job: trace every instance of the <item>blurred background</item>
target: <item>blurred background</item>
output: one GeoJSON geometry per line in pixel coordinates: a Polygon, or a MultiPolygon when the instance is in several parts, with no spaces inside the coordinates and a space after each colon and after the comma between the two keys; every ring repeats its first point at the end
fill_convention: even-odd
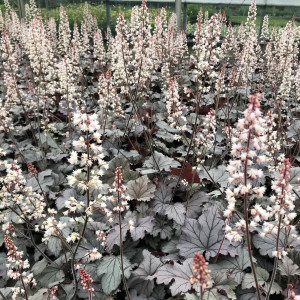
{"type": "MultiPolygon", "coordinates": [[[[42,13],[44,17],[52,17],[58,21],[59,19],[59,7],[61,3],[66,9],[71,25],[75,22],[80,23],[83,17],[83,10],[84,2],[88,2],[90,12],[97,17],[100,28],[105,30],[109,24],[113,32],[118,15],[122,12],[127,20],[130,18],[131,8],[136,5],[140,5],[142,1],[88,0],[35,0],[37,6],[41,8],[42,13]]],[[[220,10],[225,11],[227,18],[233,25],[237,25],[246,20],[249,7],[250,0],[181,0],[180,10],[182,15],[181,18],[182,26],[188,34],[192,33],[194,30],[198,12],[201,7],[211,15],[220,10]]],[[[300,0],[257,0],[258,10],[257,26],[259,31],[261,18],[264,14],[268,14],[269,18],[269,26],[284,26],[288,21],[294,18],[297,24],[300,25],[300,0]]],[[[155,16],[161,7],[165,7],[169,16],[175,11],[175,0],[169,0],[162,2],[155,0],[148,0],[147,5],[150,9],[152,15],[155,16]]],[[[26,4],[30,0],[9,0],[10,4],[18,11],[20,6],[20,1],[26,4]]],[[[4,0],[0,0],[0,9],[4,12],[4,0]]]]}

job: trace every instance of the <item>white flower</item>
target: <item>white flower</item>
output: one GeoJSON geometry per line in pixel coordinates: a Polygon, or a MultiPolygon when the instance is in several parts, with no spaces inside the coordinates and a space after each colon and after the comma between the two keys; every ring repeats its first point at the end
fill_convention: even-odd
{"type": "Polygon", "coordinates": [[[76,151],[72,151],[70,158],[68,160],[70,164],[76,165],[78,162],[78,153],[76,151]]]}

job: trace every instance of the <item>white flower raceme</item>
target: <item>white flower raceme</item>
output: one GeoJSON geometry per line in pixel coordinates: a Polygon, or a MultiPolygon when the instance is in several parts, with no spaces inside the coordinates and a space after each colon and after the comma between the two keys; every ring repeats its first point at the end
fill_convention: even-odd
{"type": "MultiPolygon", "coordinates": [[[[227,218],[226,223],[227,225],[225,229],[226,234],[226,238],[232,241],[240,241],[242,237],[242,231],[245,220],[237,222],[234,226],[230,225],[231,216],[236,209],[236,202],[240,200],[245,201],[244,198],[252,194],[258,197],[263,197],[265,190],[265,186],[258,186],[254,187],[252,181],[257,179],[263,177],[263,171],[256,166],[252,167],[254,163],[258,164],[259,160],[258,150],[261,153],[266,150],[267,146],[266,141],[266,121],[261,115],[259,99],[260,95],[257,94],[250,97],[250,102],[244,113],[244,118],[238,120],[237,126],[232,139],[232,148],[231,152],[233,159],[231,160],[227,169],[230,173],[229,182],[231,184],[226,191],[226,199],[228,203],[227,209],[224,212],[224,216],[227,218]]],[[[264,221],[270,217],[270,212],[259,205],[256,205],[250,209],[252,217],[253,226],[258,222],[264,221]]]]}
{"type": "Polygon", "coordinates": [[[56,220],[54,216],[51,216],[44,221],[41,227],[44,231],[44,236],[42,240],[43,242],[47,244],[48,240],[53,236],[57,238],[57,236],[62,234],[62,230],[68,225],[66,223],[59,221],[56,220]]]}
{"type": "Polygon", "coordinates": [[[5,235],[4,240],[5,245],[8,251],[7,265],[6,266],[8,269],[7,276],[12,279],[20,281],[20,287],[13,288],[13,294],[12,299],[18,299],[20,296],[25,294],[24,288],[30,287],[30,285],[36,286],[36,282],[34,278],[33,279],[33,274],[24,270],[30,267],[28,260],[23,260],[23,255],[24,255],[23,251],[17,251],[18,249],[13,242],[9,236],[5,235]]]}
{"type": "Polygon", "coordinates": [[[178,88],[178,84],[176,80],[176,78],[169,78],[169,87],[166,104],[168,115],[168,120],[169,122],[171,127],[175,128],[180,132],[184,131],[187,129],[186,124],[187,126],[187,121],[185,116],[184,116],[187,110],[181,103],[179,99],[178,88]]]}
{"type": "MultiPolygon", "coordinates": [[[[295,210],[295,197],[292,191],[292,187],[289,182],[290,176],[290,171],[291,165],[289,159],[286,158],[282,161],[280,169],[279,176],[278,180],[273,181],[272,186],[272,190],[274,191],[274,195],[270,197],[270,201],[272,204],[272,208],[269,213],[274,219],[269,221],[270,222],[265,221],[262,226],[262,231],[261,235],[266,236],[270,234],[277,236],[285,229],[290,232],[290,236],[292,240],[300,240],[299,236],[296,232],[292,222],[297,215],[294,210],[295,210]]],[[[285,248],[279,247],[274,252],[276,256],[280,259],[284,256],[285,248]]]]}
{"type": "Polygon", "coordinates": [[[24,217],[30,220],[38,220],[45,217],[45,210],[46,204],[44,196],[38,193],[33,191],[31,186],[26,186],[26,181],[23,175],[20,167],[16,161],[8,162],[9,161],[4,161],[0,163],[6,171],[6,176],[0,178],[0,182],[2,186],[0,190],[0,207],[2,210],[0,214],[5,222],[7,217],[5,213],[5,209],[11,207],[16,207],[16,211],[20,214],[17,218],[21,224],[24,222],[24,217]]]}

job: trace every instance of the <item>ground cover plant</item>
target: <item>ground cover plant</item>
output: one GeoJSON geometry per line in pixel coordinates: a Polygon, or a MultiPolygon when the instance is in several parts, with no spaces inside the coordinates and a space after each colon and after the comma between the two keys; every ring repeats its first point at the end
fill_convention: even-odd
{"type": "Polygon", "coordinates": [[[256,4],[252,2],[246,23],[236,28],[226,21],[226,16],[221,12],[210,17],[200,9],[192,49],[188,48],[185,33],[177,29],[175,14],[168,20],[164,8],[155,18],[153,27],[145,1],[133,9],[129,23],[122,14],[118,18],[115,35],[98,29],[96,21],[85,4],[83,22],[71,29],[65,9],[61,7],[58,29],[54,19],[43,19],[33,0],[26,8],[26,19],[21,21],[7,0],[0,18],[1,35],[0,122],[0,218],[2,229],[0,233],[0,298],[5,299],[129,299],[134,300],[193,299],[242,299],[296,299],[300,292],[299,187],[300,115],[299,108],[300,94],[299,41],[300,29],[291,19],[284,28],[270,28],[266,16],[259,44],[256,28],[256,4]]]}

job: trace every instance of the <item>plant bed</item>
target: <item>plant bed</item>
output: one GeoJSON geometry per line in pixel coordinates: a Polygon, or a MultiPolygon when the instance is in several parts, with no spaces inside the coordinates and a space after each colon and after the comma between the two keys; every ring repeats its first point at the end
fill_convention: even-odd
{"type": "Polygon", "coordinates": [[[0,63],[0,219],[2,227],[0,234],[0,298],[7,299],[45,300],[50,299],[125,299],[134,300],[297,299],[299,293],[300,257],[299,223],[300,177],[300,110],[299,28],[292,20],[282,28],[270,28],[266,16],[259,42],[256,29],[256,4],[252,2],[246,24],[233,28],[222,12],[209,16],[200,10],[192,44],[188,47],[186,34],[177,28],[175,14],[168,19],[164,8],[152,21],[146,2],[133,8],[129,23],[121,13],[116,24],[116,34],[98,29],[98,23],[85,4],[82,23],[70,28],[66,11],[61,5],[58,29],[54,19],[43,19],[33,0],[26,10],[26,20],[20,20],[5,0],[6,13],[1,18],[0,63]]]}

